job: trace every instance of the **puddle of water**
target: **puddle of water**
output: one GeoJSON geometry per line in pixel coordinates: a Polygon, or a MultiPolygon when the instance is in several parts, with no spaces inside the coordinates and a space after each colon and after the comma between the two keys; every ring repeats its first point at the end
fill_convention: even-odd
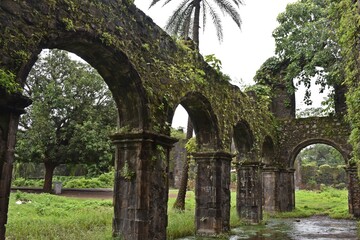
{"type": "MultiPolygon", "coordinates": [[[[352,220],[345,220],[331,219],[326,216],[315,216],[310,218],[298,219],[270,219],[266,225],[244,226],[238,228],[232,229],[233,234],[227,239],[231,240],[297,240],[336,240],[340,239],[353,240],[357,240],[357,222],[352,220]]],[[[183,238],[180,240],[202,240],[215,239],[213,238],[187,237],[188,238],[183,238]]]]}

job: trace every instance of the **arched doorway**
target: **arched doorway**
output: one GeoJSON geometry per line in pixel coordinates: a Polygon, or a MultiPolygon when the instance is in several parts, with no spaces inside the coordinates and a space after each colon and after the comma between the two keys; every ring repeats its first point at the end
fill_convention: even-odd
{"type": "MultiPolygon", "coordinates": [[[[134,67],[124,53],[116,51],[102,43],[102,41],[91,36],[86,37],[84,33],[76,32],[66,32],[58,35],[51,35],[45,42],[41,42],[41,47],[34,50],[30,55],[29,60],[21,67],[20,71],[16,76],[20,83],[25,84],[27,75],[37,59],[37,55],[42,49],[49,48],[51,49],[56,48],[66,50],[74,53],[81,57],[93,66],[99,73],[109,87],[117,106],[118,119],[114,119],[120,129],[131,133],[134,129],[141,130],[148,128],[149,124],[146,104],[147,100],[138,74],[134,67]]],[[[123,187],[124,178],[120,174],[116,174],[116,185],[123,185],[121,186],[115,186],[114,208],[115,213],[114,224],[114,236],[121,232],[134,231],[126,226],[122,225],[125,229],[121,229],[118,219],[128,219],[128,216],[121,211],[125,205],[129,203],[127,197],[124,202],[122,197],[125,189],[123,187]]],[[[5,226],[8,203],[6,199],[9,194],[10,180],[7,174],[1,174],[3,184],[0,189],[8,189],[1,192],[1,198],[6,200],[1,205],[1,213],[6,215],[2,218],[1,226],[5,226]]],[[[119,173],[123,169],[125,161],[136,161],[136,154],[126,159],[118,154],[116,157],[118,161],[115,165],[115,171],[119,173]]],[[[152,231],[143,228],[149,235],[166,234],[166,224],[159,223],[154,223],[157,227],[163,225],[163,232],[156,230],[152,231]]],[[[158,197],[147,196],[152,200],[148,206],[134,206],[142,211],[152,205],[159,205],[158,197]]],[[[135,192],[128,192],[124,193],[130,198],[137,199],[142,197],[136,194],[136,184],[132,185],[127,181],[128,185],[135,190],[135,192]]],[[[11,172],[12,166],[12,160],[7,158],[8,167],[6,167],[6,172],[11,172]]],[[[10,124],[16,128],[18,120],[14,118],[10,124]]],[[[149,186],[145,179],[137,183],[149,186]]],[[[154,192],[160,195],[160,199],[164,198],[164,193],[154,192]]],[[[1,234],[5,234],[5,228],[2,228],[1,234]]],[[[162,214],[166,216],[166,206],[162,214]]],[[[151,212],[146,216],[152,216],[151,212]]],[[[151,224],[149,221],[145,221],[151,224]]]]}
{"type": "Polygon", "coordinates": [[[27,163],[38,164],[31,175],[40,178],[45,176],[43,190],[48,193],[52,192],[52,180],[55,169],[62,164],[75,165],[80,163],[90,165],[91,162],[98,173],[109,170],[109,166],[113,166],[113,156],[114,150],[108,137],[112,130],[116,128],[116,108],[109,90],[100,75],[88,64],[78,57],[65,51],[55,49],[43,51],[28,75],[23,94],[34,102],[21,117],[17,136],[16,161],[17,165],[27,163]],[[100,165],[107,165],[101,170],[100,165]],[[45,174],[39,171],[44,169],[45,174]]]}
{"type": "MultiPolygon", "coordinates": [[[[219,133],[217,119],[214,114],[210,102],[203,95],[197,92],[192,92],[185,95],[180,101],[180,103],[188,113],[193,125],[196,138],[196,143],[195,150],[191,155],[194,160],[196,176],[195,181],[196,208],[195,213],[195,226],[197,234],[210,234],[208,233],[218,234],[229,230],[230,204],[229,177],[230,179],[230,155],[219,151],[222,147],[219,138],[219,133]],[[215,215],[211,214],[216,211],[220,214],[215,215]]],[[[169,111],[169,122],[171,122],[175,111],[169,111]]]]}
{"type": "Polygon", "coordinates": [[[339,151],[332,147],[328,145],[324,144],[312,144],[302,149],[297,156],[294,163],[295,175],[295,189],[300,189],[317,190],[323,186],[328,187],[339,188],[337,189],[345,188],[347,183],[346,176],[346,163],[339,151]]]}
{"type": "MultiPolygon", "coordinates": [[[[346,185],[348,189],[348,206],[349,212],[355,216],[359,213],[359,205],[357,200],[358,196],[356,193],[359,188],[358,182],[358,178],[356,172],[356,167],[349,162],[350,158],[349,152],[345,149],[342,149],[339,145],[334,142],[327,139],[309,139],[298,144],[293,150],[290,155],[289,161],[292,168],[296,162],[295,161],[301,150],[305,151],[315,144],[321,146],[327,145],[326,150],[331,150],[337,152],[337,156],[341,158],[343,162],[344,166],[339,167],[344,168],[346,172],[346,185]]],[[[308,185],[312,185],[317,187],[316,181],[326,181],[330,182],[338,181],[337,176],[329,176],[332,174],[325,171],[330,171],[336,169],[329,164],[323,164],[322,169],[315,169],[316,164],[313,163],[309,165],[307,170],[315,172],[311,178],[302,180],[307,181],[308,185]]],[[[295,191],[295,183],[293,183],[293,191],[295,191]]],[[[344,174],[341,169],[340,175],[344,174]]],[[[293,195],[295,198],[295,193],[293,195]]],[[[307,175],[311,175],[310,173],[307,175]]]]}

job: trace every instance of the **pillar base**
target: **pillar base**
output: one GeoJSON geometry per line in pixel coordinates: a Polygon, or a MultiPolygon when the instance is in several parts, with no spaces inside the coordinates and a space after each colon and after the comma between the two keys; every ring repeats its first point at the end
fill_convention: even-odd
{"type": "Polygon", "coordinates": [[[238,182],[237,187],[237,196],[236,207],[238,215],[241,219],[241,220],[252,223],[259,223],[262,219],[262,170],[263,164],[258,162],[245,162],[240,165],[237,169],[238,182]]]}
{"type": "Polygon", "coordinates": [[[348,177],[348,201],[349,213],[353,215],[356,218],[360,218],[360,183],[356,165],[346,168],[346,170],[348,177]]]}
{"type": "Polygon", "coordinates": [[[294,169],[279,169],[271,167],[265,167],[262,174],[263,184],[263,210],[272,213],[277,212],[292,211],[295,207],[295,190],[294,173],[294,169]]]}
{"type": "Polygon", "coordinates": [[[126,240],[161,239],[166,239],[167,215],[168,193],[168,168],[169,152],[172,146],[177,140],[163,135],[147,132],[139,133],[117,134],[111,137],[116,147],[115,169],[114,202],[113,236],[126,240]]]}
{"type": "Polygon", "coordinates": [[[230,231],[230,166],[232,155],[224,152],[207,152],[205,153],[194,153],[193,156],[197,165],[196,186],[195,190],[196,200],[196,211],[195,216],[196,234],[204,236],[213,236],[230,231]]]}
{"type": "Polygon", "coordinates": [[[12,171],[14,159],[15,146],[16,140],[16,134],[18,126],[19,119],[21,114],[25,113],[24,108],[31,104],[31,102],[28,98],[23,96],[20,94],[10,94],[0,87],[0,159],[0,240],[4,240],[5,237],[9,198],[12,175],[12,171]]]}

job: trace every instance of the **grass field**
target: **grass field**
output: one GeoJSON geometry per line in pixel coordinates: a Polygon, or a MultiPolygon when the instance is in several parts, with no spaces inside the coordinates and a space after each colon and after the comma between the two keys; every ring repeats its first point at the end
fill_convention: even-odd
{"type": "Polygon", "coordinates": [[[285,218],[298,217],[307,217],[315,215],[327,215],[333,218],[349,219],[353,217],[348,213],[348,190],[339,190],[332,188],[325,188],[321,191],[296,191],[296,206],[295,211],[289,212],[278,213],[270,216],[275,217],[281,217],[285,218]]]}
{"type": "MultiPolygon", "coordinates": [[[[11,194],[9,209],[9,216],[7,228],[7,240],[53,240],[57,239],[70,240],[80,239],[95,240],[111,239],[111,226],[113,211],[112,204],[112,200],[101,200],[68,198],[45,194],[30,194],[17,192],[11,194]],[[24,204],[16,204],[16,201],[22,201],[24,204]]],[[[316,214],[328,214],[333,217],[337,217],[346,218],[350,217],[347,213],[347,191],[341,190],[328,189],[321,192],[297,191],[296,196],[296,210],[290,213],[275,214],[275,217],[304,217],[316,214]]],[[[195,200],[194,193],[190,191],[187,194],[186,204],[187,208],[184,212],[179,212],[171,209],[175,198],[171,197],[169,200],[168,211],[169,215],[168,219],[168,239],[173,239],[194,234],[194,212],[195,200]]],[[[236,217],[235,200],[235,193],[232,193],[231,220],[231,226],[238,226],[242,222],[236,217]]],[[[170,196],[176,196],[176,190],[170,190],[170,196]]]]}

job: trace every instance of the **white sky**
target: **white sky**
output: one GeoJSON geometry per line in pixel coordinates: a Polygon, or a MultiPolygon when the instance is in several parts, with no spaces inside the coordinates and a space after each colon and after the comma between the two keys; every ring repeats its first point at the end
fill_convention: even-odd
{"type": "MultiPolygon", "coordinates": [[[[200,35],[200,52],[204,55],[213,54],[222,61],[222,71],[230,76],[234,84],[243,84],[250,85],[254,84],[253,77],[264,61],[275,55],[275,43],[272,37],[272,32],[278,25],[276,19],[277,15],[285,10],[287,4],[296,0],[245,0],[245,5],[241,6],[239,11],[242,19],[242,25],[240,31],[231,18],[227,16],[222,18],[223,32],[224,36],[223,41],[220,45],[210,18],[207,20],[207,27],[204,33],[200,35]]],[[[168,18],[172,13],[174,8],[181,2],[173,0],[172,3],[162,7],[164,0],[148,10],[151,0],[135,0],[135,5],[153,19],[153,21],[161,27],[164,27],[168,18]]],[[[173,120],[172,126],[176,128],[180,126],[186,127],[187,115],[185,110],[178,107],[173,120]]],[[[302,104],[299,102],[304,97],[296,95],[298,104],[302,104]]],[[[317,95],[321,102],[322,97],[317,95]]],[[[314,99],[315,105],[319,102],[314,99]]]]}

